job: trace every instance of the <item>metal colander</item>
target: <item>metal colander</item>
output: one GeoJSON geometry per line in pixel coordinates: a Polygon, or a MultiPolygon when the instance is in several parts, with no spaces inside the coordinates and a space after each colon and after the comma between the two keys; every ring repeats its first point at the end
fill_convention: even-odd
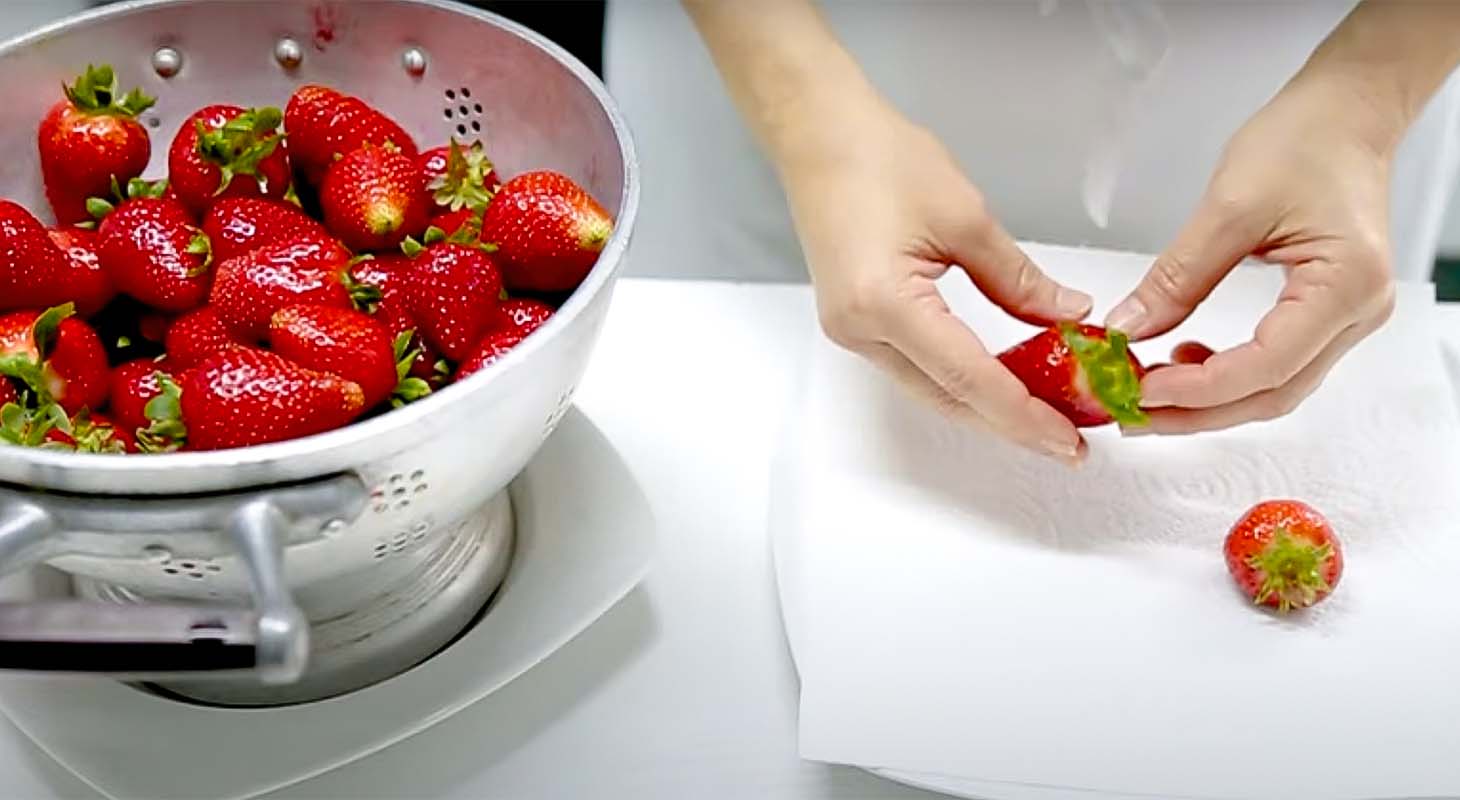
{"type": "Polygon", "coordinates": [[[103,8],[1,45],[0,193],[47,217],[36,153],[35,127],[66,81],[89,64],[110,63],[124,86],[139,85],[158,102],[142,116],[154,137],[149,177],[164,177],[167,145],[184,117],[208,103],[282,106],[301,83],[325,83],[384,109],[425,147],[480,138],[503,179],[526,169],[558,169],[583,185],[616,217],[616,231],[589,277],[548,322],[494,366],[412,405],[320,436],[234,451],[133,456],[75,454],[13,448],[0,450],[0,573],[46,562],[75,576],[84,602],[18,604],[0,608],[0,668],[89,672],[160,683],[194,697],[244,703],[312,699],[383,678],[450,640],[502,578],[513,541],[504,492],[567,410],[595,343],[633,227],[638,195],[637,165],[627,127],[598,78],[560,48],[521,26],[467,6],[436,0],[145,0],[103,8]]]}

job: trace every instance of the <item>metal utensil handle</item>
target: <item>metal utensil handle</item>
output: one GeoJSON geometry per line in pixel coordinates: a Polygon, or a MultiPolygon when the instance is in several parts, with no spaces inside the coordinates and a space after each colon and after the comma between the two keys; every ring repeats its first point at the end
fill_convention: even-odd
{"type": "Polygon", "coordinates": [[[286,684],[298,680],[308,664],[309,627],[284,581],[284,544],[317,538],[327,522],[352,520],[364,503],[364,487],[353,476],[342,476],[312,484],[240,495],[192,499],[141,500],[41,495],[0,488],[0,576],[63,554],[94,551],[104,541],[109,555],[145,557],[145,544],[170,531],[214,531],[225,536],[250,574],[253,609],[183,604],[117,604],[79,601],[0,603],[0,669],[98,674],[129,678],[198,677],[252,672],[264,684],[286,684]]]}

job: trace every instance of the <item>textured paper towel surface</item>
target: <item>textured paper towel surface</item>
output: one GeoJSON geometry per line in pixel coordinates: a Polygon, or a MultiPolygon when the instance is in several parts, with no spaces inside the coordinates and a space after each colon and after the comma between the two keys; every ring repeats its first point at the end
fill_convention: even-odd
{"type": "MultiPolygon", "coordinates": [[[[812,759],[974,778],[1175,797],[1246,798],[1460,796],[1460,589],[1460,424],[1432,327],[1433,289],[1403,286],[1393,320],[1344,359],[1300,410],[1280,420],[1197,437],[1121,439],[1115,431],[1092,431],[1090,463],[1075,472],[949,424],[925,410],[862,361],[825,344],[818,348],[781,483],[777,554],[788,627],[802,677],[801,748],[812,759]],[[1221,557],[1222,538],[1249,505],[1272,497],[1303,498],[1331,518],[1345,547],[1348,569],[1330,601],[1294,618],[1280,619],[1250,607],[1232,586],[1221,557]]],[[[1170,342],[1193,336],[1220,348],[1245,340],[1275,297],[1281,274],[1245,268],[1232,276],[1188,323],[1164,340],[1135,346],[1146,362],[1165,359],[1170,342]]],[[[1138,257],[1035,247],[1030,253],[1054,274],[1096,295],[1101,310],[1119,298],[1149,262],[1138,257]]],[[[995,351],[1033,333],[954,280],[944,294],[995,351]]]]}

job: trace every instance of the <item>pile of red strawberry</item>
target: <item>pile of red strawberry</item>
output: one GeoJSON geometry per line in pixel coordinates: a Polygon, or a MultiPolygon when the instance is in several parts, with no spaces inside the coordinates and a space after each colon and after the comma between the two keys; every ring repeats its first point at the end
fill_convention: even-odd
{"type": "Polygon", "coordinates": [[[316,434],[419,398],[490,365],[544,322],[591,269],[614,227],[612,218],[586,191],[562,174],[528,171],[501,184],[479,141],[422,151],[399,124],[361,99],[315,84],[296,90],[284,108],[211,105],[185,119],[169,145],[166,180],[141,179],[152,152],[147,129],[136,117],[155,102],[136,90],[122,96],[110,67],[89,68],[42,119],[37,138],[45,190],[57,226],[48,228],[23,206],[0,199],[0,443],[118,453],[243,447],[316,434]]]}

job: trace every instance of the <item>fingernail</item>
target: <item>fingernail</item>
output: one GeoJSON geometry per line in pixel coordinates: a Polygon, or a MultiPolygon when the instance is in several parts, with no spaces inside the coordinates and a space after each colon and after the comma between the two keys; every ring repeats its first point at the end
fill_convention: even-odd
{"type": "Polygon", "coordinates": [[[1071,443],[1066,441],[1054,440],[1047,440],[1043,444],[1046,451],[1055,456],[1066,459],[1073,459],[1077,457],[1078,453],[1078,443],[1071,443]]]}
{"type": "Polygon", "coordinates": [[[1110,312],[1106,319],[1105,327],[1121,331],[1129,335],[1135,335],[1147,315],[1147,309],[1141,300],[1133,295],[1123,301],[1110,312]]]}
{"type": "Polygon", "coordinates": [[[1133,427],[1120,426],[1120,432],[1123,437],[1130,437],[1148,435],[1152,433],[1150,426],[1131,426],[1133,427]]]}
{"type": "Polygon", "coordinates": [[[1094,300],[1088,295],[1076,290],[1061,287],[1057,289],[1055,300],[1055,310],[1062,318],[1071,319],[1083,319],[1089,312],[1094,300]]]}

